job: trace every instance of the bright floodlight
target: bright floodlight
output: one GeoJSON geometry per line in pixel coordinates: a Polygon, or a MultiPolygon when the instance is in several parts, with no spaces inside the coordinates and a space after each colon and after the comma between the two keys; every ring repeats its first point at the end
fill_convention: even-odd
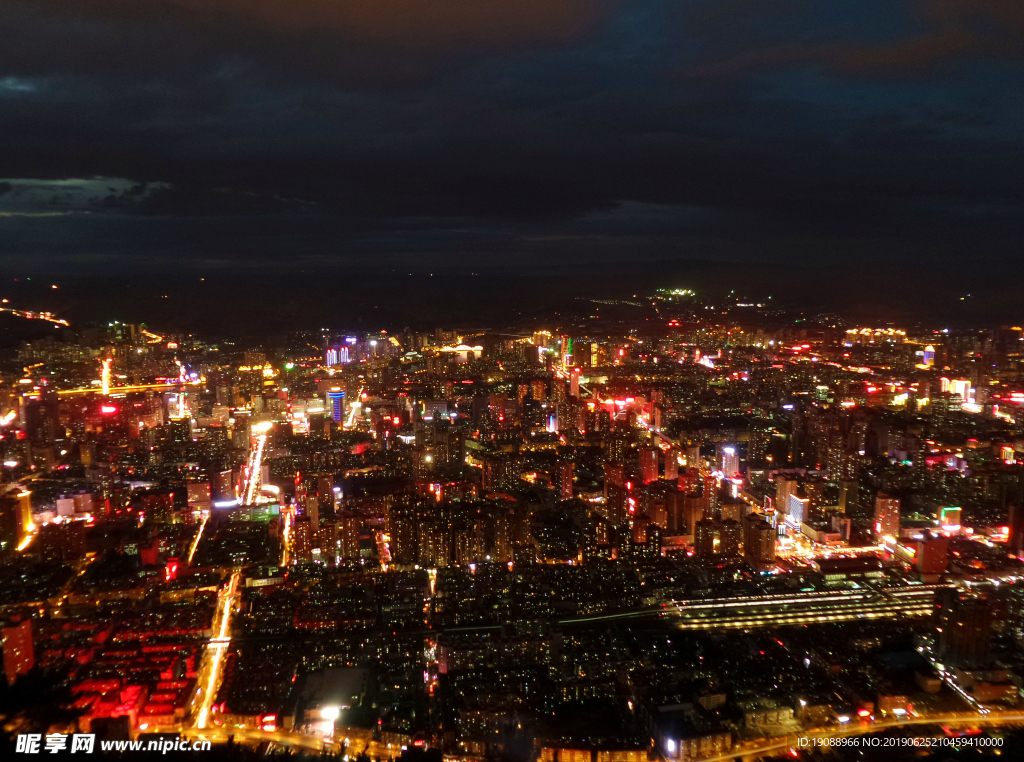
{"type": "Polygon", "coordinates": [[[340,706],[328,706],[321,709],[321,715],[324,720],[336,721],[340,716],[340,706]]]}

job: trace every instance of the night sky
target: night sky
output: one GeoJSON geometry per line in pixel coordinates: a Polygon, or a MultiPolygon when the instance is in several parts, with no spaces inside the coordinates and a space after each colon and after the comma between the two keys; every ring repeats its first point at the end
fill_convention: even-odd
{"type": "Polygon", "coordinates": [[[28,301],[24,278],[62,284],[45,303],[75,316],[192,321],[215,305],[239,319],[277,305],[282,320],[346,320],[373,309],[393,320],[406,313],[466,318],[485,306],[525,304],[542,292],[570,295],[665,285],[764,292],[860,316],[919,315],[991,321],[1020,319],[1024,270],[1024,4],[1017,0],[632,0],[0,0],[0,269],[5,289],[28,301]]]}

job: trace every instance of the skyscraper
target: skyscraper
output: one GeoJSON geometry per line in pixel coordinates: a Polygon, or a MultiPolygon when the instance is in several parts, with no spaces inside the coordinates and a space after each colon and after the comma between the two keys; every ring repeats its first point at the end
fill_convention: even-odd
{"type": "Polygon", "coordinates": [[[333,421],[340,422],[343,420],[346,397],[346,391],[338,389],[333,389],[327,392],[327,403],[328,413],[333,421]]]}
{"type": "Polygon", "coordinates": [[[700,558],[705,558],[715,556],[716,525],[714,521],[709,519],[703,519],[696,522],[694,546],[695,546],[695,555],[700,558]]]}
{"type": "Polygon", "coordinates": [[[2,628],[2,634],[3,661],[5,674],[9,683],[13,683],[19,676],[29,671],[34,665],[34,647],[31,620],[25,620],[16,625],[2,628]]]}
{"type": "Polygon", "coordinates": [[[1024,505],[1011,505],[1009,509],[1009,534],[1007,546],[1008,551],[1017,555],[1018,557],[1024,554],[1024,505]]]}
{"type": "Polygon", "coordinates": [[[859,482],[855,479],[842,479],[839,483],[839,508],[841,512],[846,513],[853,507],[857,505],[859,490],[859,482]]]}
{"type": "Polygon", "coordinates": [[[658,480],[658,460],[659,450],[654,447],[643,447],[638,450],[639,460],[639,472],[644,485],[658,480]]]}
{"type": "Polygon", "coordinates": [[[722,520],[719,526],[720,543],[719,544],[719,554],[726,557],[736,557],[740,555],[740,547],[742,536],[742,527],[740,522],[733,519],[722,520]]]}
{"type": "Polygon", "coordinates": [[[573,484],[574,462],[567,460],[556,463],[555,470],[554,479],[557,497],[561,500],[570,500],[573,496],[573,484]]]}
{"type": "Polygon", "coordinates": [[[743,519],[744,539],[743,537],[744,556],[748,564],[756,571],[762,571],[773,563],[775,558],[775,532],[761,514],[750,514],[743,519]]]}
{"type": "Polygon", "coordinates": [[[788,499],[791,494],[796,494],[798,487],[798,482],[796,478],[780,476],[775,479],[776,488],[775,505],[777,511],[786,512],[788,505],[788,499]]]}
{"type": "Polygon", "coordinates": [[[937,592],[935,609],[938,626],[938,645],[939,657],[944,663],[960,667],[984,667],[989,663],[992,634],[992,613],[990,603],[984,597],[969,595],[964,597],[955,589],[943,589],[937,592]]]}
{"type": "Polygon", "coordinates": [[[296,518],[293,527],[293,556],[296,560],[303,561],[308,561],[312,560],[312,554],[314,538],[314,532],[312,523],[308,516],[301,516],[296,518]]]}
{"type": "Polygon", "coordinates": [[[678,467],[677,452],[673,449],[669,449],[664,452],[664,479],[675,481],[678,477],[678,467]]]}
{"type": "Polygon", "coordinates": [[[898,538],[900,531],[900,500],[880,492],[875,499],[874,532],[876,537],[890,536],[898,538]]]}

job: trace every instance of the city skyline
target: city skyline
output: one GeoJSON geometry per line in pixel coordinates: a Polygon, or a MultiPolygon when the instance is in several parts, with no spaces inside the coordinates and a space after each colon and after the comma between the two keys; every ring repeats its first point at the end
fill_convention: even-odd
{"type": "Polygon", "coordinates": [[[932,762],[1024,759],[1024,140],[1024,4],[1008,0],[327,0],[0,0],[0,747],[12,756],[86,754],[125,759],[315,759],[369,762],[932,762]]]}

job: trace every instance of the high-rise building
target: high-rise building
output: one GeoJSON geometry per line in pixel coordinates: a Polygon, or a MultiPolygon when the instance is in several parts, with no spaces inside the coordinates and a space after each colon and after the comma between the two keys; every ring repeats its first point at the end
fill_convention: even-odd
{"type": "Polygon", "coordinates": [[[31,513],[31,492],[23,489],[14,489],[0,495],[0,547],[4,550],[15,549],[27,541],[32,526],[31,513]]]}
{"type": "Polygon", "coordinates": [[[314,544],[314,533],[312,523],[309,516],[300,516],[295,519],[293,526],[292,540],[293,544],[293,557],[299,561],[311,561],[314,544]]]}
{"type": "Polygon", "coordinates": [[[647,484],[658,481],[659,476],[658,471],[659,449],[654,447],[643,447],[638,450],[639,460],[639,472],[643,483],[647,484]]]}
{"type": "Polygon", "coordinates": [[[332,389],[326,393],[327,401],[327,412],[333,422],[340,422],[344,419],[346,398],[346,391],[338,389],[332,389]]]}
{"type": "Polygon", "coordinates": [[[320,550],[321,558],[327,563],[333,563],[335,559],[339,556],[339,526],[337,522],[333,520],[325,520],[320,525],[317,534],[317,544],[320,550]]]}
{"type": "Polygon", "coordinates": [[[1009,517],[1008,525],[1009,533],[1007,545],[1007,551],[1020,557],[1024,552],[1024,504],[1018,505],[1011,505],[1009,509],[1009,517]]]}
{"type": "Polygon", "coordinates": [[[993,629],[992,608],[989,601],[980,596],[961,595],[957,589],[945,588],[937,591],[935,609],[938,626],[938,656],[943,663],[959,667],[983,667],[988,666],[993,629]]]}
{"type": "Polygon", "coordinates": [[[890,536],[898,539],[900,532],[900,500],[885,493],[879,493],[875,499],[874,532],[876,537],[890,536]]]}
{"type": "Polygon", "coordinates": [[[722,444],[718,446],[718,465],[720,470],[725,474],[726,478],[731,478],[740,471],[740,461],[738,447],[734,442],[727,444],[722,444]]]}
{"type": "Polygon", "coordinates": [[[573,498],[573,484],[574,462],[567,460],[561,461],[555,464],[554,483],[558,499],[562,500],[568,500],[573,498]]]}
{"type": "Polygon", "coordinates": [[[32,620],[25,620],[16,625],[2,628],[2,641],[4,669],[8,682],[13,684],[18,676],[25,674],[35,665],[32,620]]]}
{"type": "Polygon", "coordinates": [[[669,484],[665,486],[664,501],[664,526],[666,536],[682,535],[687,534],[684,506],[684,495],[675,485],[669,484]]]}
{"type": "Polygon", "coordinates": [[[696,522],[694,539],[695,555],[700,558],[705,558],[715,556],[716,523],[712,520],[706,518],[696,522]]]}
{"type": "Polygon", "coordinates": [[[586,407],[576,398],[571,398],[556,405],[556,427],[559,433],[572,434],[584,432],[586,427],[585,417],[586,407]]]}
{"type": "Polygon", "coordinates": [[[809,499],[800,497],[794,493],[790,493],[787,500],[786,509],[786,523],[799,528],[800,525],[808,520],[809,509],[810,503],[809,499]]]}
{"type": "MultiPolygon", "coordinates": [[[[328,519],[333,519],[335,511],[334,475],[329,473],[321,473],[316,475],[316,483],[317,495],[316,500],[319,516],[321,520],[328,519]]],[[[314,530],[317,525],[315,523],[314,530]]]]}
{"type": "Polygon", "coordinates": [[[485,492],[492,492],[502,489],[511,489],[518,485],[522,471],[522,462],[519,456],[513,453],[495,453],[487,456],[483,461],[483,488],[485,492]]]}
{"type": "Polygon", "coordinates": [[[843,479],[839,481],[839,510],[844,513],[848,512],[857,505],[859,492],[859,482],[855,479],[843,479]]]}
{"type": "Polygon", "coordinates": [[[947,570],[949,559],[949,538],[944,534],[925,531],[920,539],[915,541],[914,566],[921,575],[938,575],[943,573],[947,570]]]}
{"type": "Polygon", "coordinates": [[[664,479],[674,481],[678,479],[678,461],[677,457],[678,453],[675,449],[669,449],[664,452],[664,479]]]}
{"type": "Polygon", "coordinates": [[[357,560],[360,556],[360,536],[362,521],[359,515],[351,513],[343,513],[337,518],[339,551],[337,555],[346,560],[357,560]]]}
{"type": "Polygon", "coordinates": [[[775,504],[778,511],[786,512],[789,501],[789,496],[798,492],[798,479],[784,476],[780,476],[775,479],[776,489],[775,504]]]}
{"type": "Polygon", "coordinates": [[[720,501],[718,480],[713,474],[708,474],[703,477],[703,492],[705,517],[715,517],[720,501]]]}
{"type": "Polygon", "coordinates": [[[706,501],[703,496],[694,494],[688,494],[683,497],[683,509],[684,523],[678,526],[680,533],[695,535],[697,523],[702,519],[707,512],[706,501]]]}
{"type": "Polygon", "coordinates": [[[603,464],[604,476],[604,496],[607,501],[609,494],[609,490],[610,486],[625,487],[625,467],[620,463],[615,463],[607,462],[603,464]]]}
{"type": "Polygon", "coordinates": [[[805,495],[808,501],[807,510],[805,517],[805,521],[820,521],[823,517],[823,513],[825,489],[825,482],[819,478],[810,478],[805,482],[804,489],[805,495]]]}
{"type": "Polygon", "coordinates": [[[686,463],[688,469],[701,469],[703,465],[700,453],[700,444],[694,444],[686,446],[686,463]]]}
{"type": "Polygon", "coordinates": [[[744,556],[748,564],[756,571],[762,571],[773,564],[775,559],[775,543],[776,533],[761,514],[750,514],[743,519],[744,536],[744,556]]]}
{"type": "Polygon", "coordinates": [[[742,538],[742,526],[740,522],[732,519],[727,519],[720,522],[718,529],[720,538],[719,549],[719,554],[726,557],[736,557],[740,555],[740,546],[742,538]]]}

